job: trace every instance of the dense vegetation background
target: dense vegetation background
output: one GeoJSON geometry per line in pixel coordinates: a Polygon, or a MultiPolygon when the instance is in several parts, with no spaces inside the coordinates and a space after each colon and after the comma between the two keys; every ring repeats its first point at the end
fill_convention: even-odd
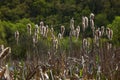
{"type": "MultiPolygon", "coordinates": [[[[42,19],[47,25],[51,26],[52,24],[56,32],[59,32],[60,26],[63,25],[65,26],[66,30],[65,36],[66,35],[67,37],[69,31],[70,19],[73,17],[75,20],[75,26],[80,25],[81,27],[81,24],[82,16],[86,16],[89,17],[89,15],[91,12],[95,14],[95,26],[98,27],[103,26],[112,28],[114,33],[114,37],[113,40],[114,44],[119,46],[120,44],[120,0],[79,0],[0,0],[0,44],[3,44],[7,46],[11,46],[15,48],[13,49],[16,49],[16,46],[14,40],[14,32],[17,30],[21,31],[20,32],[20,36],[21,36],[25,39],[24,33],[25,35],[26,31],[26,25],[29,23],[31,23],[34,28],[34,24],[38,24],[39,26],[39,23],[42,19]]],[[[19,50],[16,51],[19,51],[14,53],[22,53],[22,51],[20,50],[23,50],[25,46],[18,46],[17,48],[21,49],[19,50]]]]}

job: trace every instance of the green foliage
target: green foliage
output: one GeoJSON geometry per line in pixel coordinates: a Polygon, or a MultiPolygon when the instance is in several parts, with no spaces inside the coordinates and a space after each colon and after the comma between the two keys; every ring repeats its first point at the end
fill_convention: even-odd
{"type": "Polygon", "coordinates": [[[107,15],[105,13],[101,13],[97,15],[96,14],[95,20],[96,26],[104,26],[102,25],[106,26],[109,22],[107,19],[107,15]]]}
{"type": "Polygon", "coordinates": [[[120,45],[120,16],[116,16],[112,23],[113,24],[109,24],[108,27],[111,27],[109,28],[113,30],[113,41],[116,45],[120,45]]]}

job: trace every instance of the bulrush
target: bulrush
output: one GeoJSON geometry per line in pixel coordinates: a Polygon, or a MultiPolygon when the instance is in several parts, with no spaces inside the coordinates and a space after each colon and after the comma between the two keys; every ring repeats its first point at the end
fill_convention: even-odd
{"type": "Polygon", "coordinates": [[[90,15],[90,26],[93,32],[93,36],[94,36],[94,32],[95,28],[94,23],[94,14],[92,12],[90,15]]]}
{"type": "Polygon", "coordinates": [[[45,37],[46,31],[47,30],[45,26],[43,28],[43,37],[45,37]]]}
{"type": "Polygon", "coordinates": [[[15,39],[17,44],[18,44],[19,36],[19,32],[18,29],[15,33],[15,39]]]}
{"type": "Polygon", "coordinates": [[[29,24],[31,23],[27,24],[27,31],[30,36],[31,34],[31,24],[29,24]]]}
{"type": "Polygon", "coordinates": [[[85,16],[84,19],[85,17],[85,26],[87,29],[88,25],[88,17],[85,16]]]}
{"type": "Polygon", "coordinates": [[[65,27],[63,26],[61,26],[61,33],[63,37],[65,31],[65,27]]]}
{"type": "Polygon", "coordinates": [[[82,20],[82,27],[84,33],[86,27],[85,24],[85,17],[83,15],[82,20]]]}
{"type": "Polygon", "coordinates": [[[111,43],[107,43],[107,49],[110,50],[112,48],[112,44],[111,43]]]}
{"type": "Polygon", "coordinates": [[[94,19],[94,14],[92,12],[90,15],[90,19],[94,20],[92,19],[94,19]]]}
{"type": "Polygon", "coordinates": [[[106,29],[106,34],[109,40],[112,40],[113,35],[113,31],[109,28],[106,29]]]}
{"type": "Polygon", "coordinates": [[[105,30],[104,26],[101,26],[101,33],[102,37],[104,33],[104,28],[105,30]]]}
{"type": "Polygon", "coordinates": [[[10,72],[7,64],[6,66],[6,70],[4,76],[6,80],[11,80],[10,76],[10,72]]]}
{"type": "Polygon", "coordinates": [[[62,39],[62,34],[60,33],[59,32],[58,37],[59,40],[62,39]]]}
{"type": "Polygon", "coordinates": [[[48,25],[46,25],[46,29],[45,36],[47,39],[48,30],[49,32],[48,25]]]}
{"type": "Polygon", "coordinates": [[[58,48],[58,41],[55,37],[53,40],[53,48],[56,49],[58,48]]]}
{"type": "Polygon", "coordinates": [[[82,57],[81,61],[83,68],[85,68],[85,60],[83,56],[82,57]]]}
{"type": "Polygon", "coordinates": [[[95,32],[95,34],[99,39],[101,36],[101,32],[99,27],[95,32]]]}
{"type": "Polygon", "coordinates": [[[42,20],[40,23],[40,33],[43,37],[44,26],[45,28],[44,23],[42,20]]]}
{"type": "Polygon", "coordinates": [[[94,24],[94,20],[91,19],[90,22],[91,29],[94,31],[95,27],[94,24]]]}
{"type": "Polygon", "coordinates": [[[83,49],[87,49],[89,46],[88,40],[87,39],[83,39],[83,49]]]}
{"type": "Polygon", "coordinates": [[[74,21],[73,17],[70,21],[70,29],[73,30],[74,30],[74,21]]]}
{"type": "Polygon", "coordinates": [[[54,29],[51,25],[50,33],[51,33],[52,38],[54,38],[54,29]]]}
{"type": "Polygon", "coordinates": [[[39,27],[36,23],[35,28],[35,32],[38,33],[39,33],[39,27]]]}
{"type": "Polygon", "coordinates": [[[33,36],[33,45],[35,46],[38,41],[38,34],[35,32],[33,36]]]}
{"type": "Polygon", "coordinates": [[[96,45],[99,46],[99,40],[101,36],[101,32],[99,27],[95,32],[94,39],[96,45]]]}
{"type": "Polygon", "coordinates": [[[80,26],[77,26],[76,31],[76,39],[80,38],[79,37],[80,30],[80,26]]]}

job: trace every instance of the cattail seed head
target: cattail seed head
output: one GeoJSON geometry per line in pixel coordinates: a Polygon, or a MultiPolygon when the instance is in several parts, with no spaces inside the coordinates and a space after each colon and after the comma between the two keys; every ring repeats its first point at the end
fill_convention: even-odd
{"type": "Polygon", "coordinates": [[[101,32],[99,27],[95,32],[95,34],[99,39],[101,36],[101,32]]]}
{"type": "Polygon", "coordinates": [[[85,23],[82,23],[82,27],[84,33],[85,31],[85,23]]]}
{"type": "Polygon", "coordinates": [[[90,19],[92,19],[93,20],[95,15],[92,13],[90,15],[90,19]]]}
{"type": "Polygon", "coordinates": [[[101,35],[105,34],[104,33],[104,26],[101,26],[101,35]]]}
{"type": "Polygon", "coordinates": [[[59,32],[58,37],[59,40],[62,39],[62,34],[60,33],[59,32]]]}
{"type": "Polygon", "coordinates": [[[74,21],[73,17],[70,21],[70,29],[73,30],[74,30],[74,21]]]}
{"type": "Polygon", "coordinates": [[[112,30],[109,28],[106,29],[106,34],[109,40],[112,40],[113,34],[113,30],[112,30]]]}
{"type": "Polygon", "coordinates": [[[80,26],[77,26],[76,31],[76,39],[80,38],[79,37],[80,30],[80,26]]]}
{"type": "Polygon", "coordinates": [[[88,25],[88,17],[85,16],[84,19],[85,17],[85,26],[87,29],[88,25]]]}
{"type": "Polygon", "coordinates": [[[89,43],[87,39],[83,39],[83,49],[87,49],[89,47],[89,43]]]}
{"type": "Polygon", "coordinates": [[[52,37],[54,37],[54,29],[55,28],[51,27],[50,32],[52,37]]]}
{"type": "Polygon", "coordinates": [[[27,30],[29,35],[31,35],[31,24],[27,24],[27,30]]]}
{"type": "Polygon", "coordinates": [[[33,45],[35,46],[38,41],[38,34],[35,32],[33,36],[33,45]]]}
{"type": "Polygon", "coordinates": [[[19,32],[18,29],[15,33],[15,39],[19,38],[19,32]]]}
{"type": "Polygon", "coordinates": [[[65,27],[63,26],[61,26],[61,34],[64,35],[65,29],[65,27]]]}
{"type": "Polygon", "coordinates": [[[46,29],[45,36],[47,39],[48,29],[48,25],[46,25],[46,29]]]}
{"type": "Polygon", "coordinates": [[[43,37],[45,37],[46,31],[47,30],[45,26],[43,28],[43,37]]]}
{"type": "Polygon", "coordinates": [[[39,28],[37,24],[35,26],[35,32],[38,33],[39,33],[39,28]]]}
{"type": "Polygon", "coordinates": [[[111,43],[107,43],[107,49],[110,50],[112,48],[112,44],[111,43]]]}
{"type": "Polygon", "coordinates": [[[55,37],[53,40],[53,46],[56,50],[58,47],[58,41],[55,37]]]}
{"type": "Polygon", "coordinates": [[[95,29],[94,24],[94,22],[91,18],[90,23],[91,29],[94,30],[95,29]]]}
{"type": "Polygon", "coordinates": [[[44,26],[44,22],[42,20],[40,23],[40,26],[44,26]]]}

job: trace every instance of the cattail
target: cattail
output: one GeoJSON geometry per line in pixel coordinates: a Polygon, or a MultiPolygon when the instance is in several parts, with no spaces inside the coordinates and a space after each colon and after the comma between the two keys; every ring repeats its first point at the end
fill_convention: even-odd
{"type": "Polygon", "coordinates": [[[91,18],[90,23],[91,29],[94,30],[95,29],[94,22],[91,18]]]}
{"type": "Polygon", "coordinates": [[[73,17],[70,21],[70,29],[73,30],[74,30],[74,21],[73,17]]]}
{"type": "Polygon", "coordinates": [[[39,33],[39,28],[37,24],[35,26],[35,32],[38,33],[39,33]]]}
{"type": "MultiPolygon", "coordinates": [[[[92,12],[90,15],[90,25],[93,32],[94,33],[95,26],[94,25],[94,14],[92,12]]],[[[93,33],[93,35],[94,35],[94,34],[93,33]]]]}
{"type": "Polygon", "coordinates": [[[18,45],[19,36],[19,32],[18,29],[15,33],[15,39],[18,45]]]}
{"type": "Polygon", "coordinates": [[[107,43],[107,49],[110,50],[112,48],[112,44],[111,43],[107,43]]]}
{"type": "Polygon", "coordinates": [[[48,25],[46,25],[46,29],[45,36],[47,39],[48,29],[48,25]]]}
{"type": "Polygon", "coordinates": [[[48,75],[46,71],[44,74],[45,78],[45,80],[50,80],[48,75]]]}
{"type": "Polygon", "coordinates": [[[101,70],[101,66],[98,66],[97,74],[98,78],[98,80],[100,80],[100,76],[101,70]]]}
{"type": "Polygon", "coordinates": [[[76,31],[76,37],[78,40],[80,31],[80,26],[77,26],[76,31]]]}
{"type": "Polygon", "coordinates": [[[108,38],[108,39],[112,40],[113,35],[113,31],[109,28],[106,29],[106,34],[108,38]]]}
{"type": "Polygon", "coordinates": [[[105,34],[104,33],[104,26],[101,26],[101,35],[105,34]]]}
{"type": "Polygon", "coordinates": [[[102,34],[101,33],[100,28],[99,28],[95,31],[95,35],[99,38],[100,38],[102,34]]]}
{"type": "Polygon", "coordinates": [[[61,26],[61,33],[63,37],[65,31],[65,27],[63,26],[61,26]]]}
{"type": "Polygon", "coordinates": [[[87,49],[89,46],[88,40],[87,39],[83,39],[83,49],[87,49]]]}
{"type": "Polygon", "coordinates": [[[46,27],[44,25],[43,30],[43,37],[45,37],[46,31],[46,27]]]}
{"type": "Polygon", "coordinates": [[[4,44],[0,45],[0,54],[4,49],[4,45],[2,45],[4,44]]]}
{"type": "Polygon", "coordinates": [[[89,27],[88,26],[88,17],[85,16],[84,19],[85,17],[85,28],[89,27]]]}
{"type": "Polygon", "coordinates": [[[33,38],[33,44],[35,47],[35,45],[38,41],[38,35],[35,31],[33,38]]]}
{"type": "Polygon", "coordinates": [[[94,14],[92,12],[90,15],[90,19],[94,20],[92,19],[94,19],[94,14]]]}
{"type": "Polygon", "coordinates": [[[54,31],[53,27],[51,27],[50,32],[52,36],[53,38],[54,36],[54,31]]]}
{"type": "Polygon", "coordinates": [[[73,36],[76,36],[76,30],[73,30],[72,33],[73,36]]]}
{"type": "Polygon", "coordinates": [[[31,24],[27,24],[27,30],[29,35],[31,35],[31,24]]]}
{"type": "Polygon", "coordinates": [[[7,64],[6,66],[6,70],[4,76],[6,80],[11,80],[10,76],[10,72],[7,64]]]}
{"type": "Polygon", "coordinates": [[[42,20],[40,23],[40,26],[44,26],[44,22],[42,20]]]}
{"type": "Polygon", "coordinates": [[[82,57],[82,63],[83,69],[85,66],[85,60],[83,56],[82,57]]]}
{"type": "Polygon", "coordinates": [[[45,28],[44,23],[42,20],[40,23],[40,33],[43,37],[44,26],[45,28]]]}
{"type": "Polygon", "coordinates": [[[82,22],[82,27],[84,33],[85,31],[85,23],[82,22]]]}
{"type": "Polygon", "coordinates": [[[4,58],[6,58],[7,55],[11,53],[11,47],[8,47],[4,49],[0,54],[0,60],[4,58]]]}
{"type": "Polygon", "coordinates": [[[99,27],[95,32],[94,39],[95,44],[98,46],[99,46],[99,40],[101,36],[101,32],[99,27]]]}
{"type": "Polygon", "coordinates": [[[85,24],[85,17],[82,17],[82,27],[84,33],[86,27],[85,24]]]}
{"type": "Polygon", "coordinates": [[[58,47],[58,41],[55,37],[53,40],[53,46],[56,50],[58,47]]]}
{"type": "Polygon", "coordinates": [[[62,34],[60,33],[59,32],[58,37],[59,40],[62,39],[62,34]]]}

